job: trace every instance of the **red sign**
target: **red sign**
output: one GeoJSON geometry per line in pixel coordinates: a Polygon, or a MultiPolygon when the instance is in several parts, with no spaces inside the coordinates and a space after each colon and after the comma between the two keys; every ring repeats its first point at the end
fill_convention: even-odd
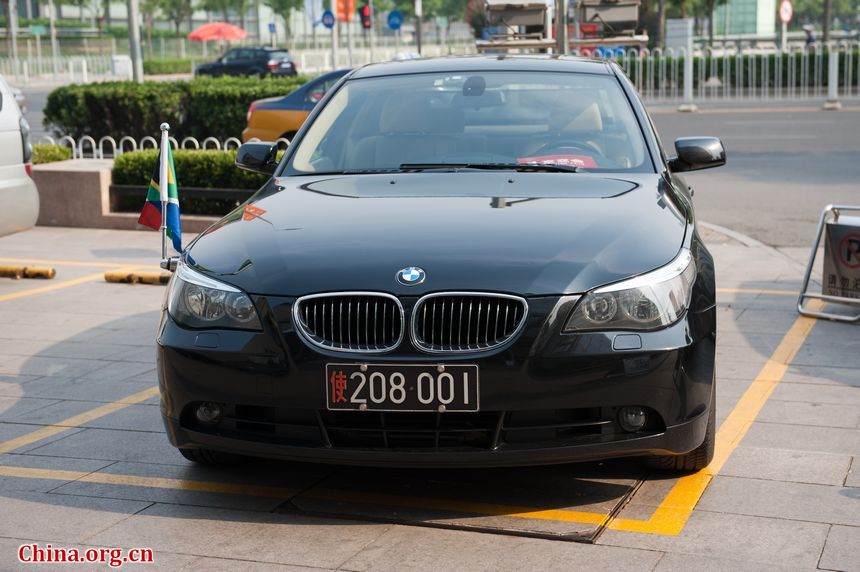
{"type": "Polygon", "coordinates": [[[267,211],[261,208],[252,205],[248,205],[244,208],[243,217],[242,217],[244,221],[251,221],[257,218],[261,218],[267,211]]]}
{"type": "Polygon", "coordinates": [[[839,243],[839,254],[841,261],[846,267],[854,269],[860,268],[860,234],[852,233],[844,236],[839,243]]]}
{"type": "Polygon", "coordinates": [[[340,22],[353,22],[356,9],[355,4],[355,0],[336,0],[336,20],[340,22]]]}
{"type": "Polygon", "coordinates": [[[793,8],[790,0],[782,0],[779,9],[779,16],[782,23],[787,24],[790,22],[793,16],[793,8]]]}

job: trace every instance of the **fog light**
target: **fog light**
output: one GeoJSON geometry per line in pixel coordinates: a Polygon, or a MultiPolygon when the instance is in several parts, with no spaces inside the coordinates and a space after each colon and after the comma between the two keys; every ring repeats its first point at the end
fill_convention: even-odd
{"type": "Polygon", "coordinates": [[[204,402],[197,407],[196,416],[201,423],[214,424],[220,422],[222,415],[222,408],[219,404],[211,402],[204,402]]]}
{"type": "Polygon", "coordinates": [[[628,406],[620,409],[618,416],[618,420],[619,424],[624,431],[631,432],[635,432],[641,430],[644,426],[647,420],[647,415],[645,409],[639,406],[628,406]]]}

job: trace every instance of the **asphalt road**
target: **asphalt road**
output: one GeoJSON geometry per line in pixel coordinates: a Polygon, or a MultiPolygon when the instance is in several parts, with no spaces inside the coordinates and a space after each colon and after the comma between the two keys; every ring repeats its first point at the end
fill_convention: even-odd
{"type": "Polygon", "coordinates": [[[721,168],[689,174],[686,181],[696,190],[694,199],[698,218],[748,235],[771,246],[810,246],[822,207],[832,203],[860,204],[860,107],[849,107],[839,112],[822,112],[817,103],[805,103],[802,107],[776,108],[760,104],[750,109],[713,109],[691,114],[656,110],[653,117],[665,148],[669,151],[676,137],[696,135],[709,135],[721,137],[727,150],[727,164],[721,168]]]}
{"type": "MultiPolygon", "coordinates": [[[[679,113],[672,107],[653,107],[653,117],[665,147],[670,152],[675,137],[695,135],[710,135],[722,137],[728,153],[728,164],[722,168],[690,174],[687,181],[694,187],[698,218],[748,235],[771,246],[784,247],[808,246],[813,238],[816,223],[822,208],[831,203],[860,204],[860,108],[855,101],[839,112],[820,111],[820,101],[798,103],[741,102],[722,108],[706,105],[697,113],[679,113]]],[[[26,88],[28,117],[36,141],[46,133],[42,123],[48,88],[26,88]]]]}

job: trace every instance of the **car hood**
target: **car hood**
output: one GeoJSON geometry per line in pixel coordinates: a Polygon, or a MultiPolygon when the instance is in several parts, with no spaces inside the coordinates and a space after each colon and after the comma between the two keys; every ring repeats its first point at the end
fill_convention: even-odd
{"type": "Polygon", "coordinates": [[[318,292],[353,290],[385,291],[398,295],[414,295],[443,290],[495,291],[531,295],[578,293],[665,265],[676,256],[684,240],[686,219],[669,198],[663,179],[656,175],[632,175],[621,178],[591,174],[488,172],[424,173],[384,175],[302,176],[276,178],[250,201],[202,234],[187,251],[186,262],[201,271],[255,294],[295,296],[318,292]],[[415,265],[426,271],[426,280],[418,286],[402,286],[394,278],[399,269],[415,265]]]}

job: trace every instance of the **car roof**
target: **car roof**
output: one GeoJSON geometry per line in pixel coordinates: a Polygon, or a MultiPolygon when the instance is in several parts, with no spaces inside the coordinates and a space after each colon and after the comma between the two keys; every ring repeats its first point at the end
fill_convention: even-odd
{"type": "Polygon", "coordinates": [[[609,75],[613,73],[609,64],[605,61],[581,57],[549,55],[518,55],[495,54],[491,55],[453,56],[448,57],[394,61],[370,64],[357,69],[351,78],[361,78],[420,73],[433,73],[479,71],[536,71],[582,73],[609,75]]]}

